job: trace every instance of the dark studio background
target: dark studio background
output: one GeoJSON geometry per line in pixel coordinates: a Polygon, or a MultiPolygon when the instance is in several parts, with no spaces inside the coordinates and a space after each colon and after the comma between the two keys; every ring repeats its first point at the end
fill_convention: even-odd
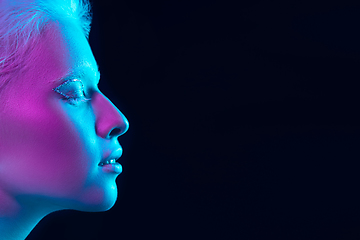
{"type": "Polygon", "coordinates": [[[100,88],[127,117],[130,123],[130,130],[119,139],[124,149],[122,160],[123,172],[117,179],[120,191],[119,199],[112,210],[102,213],[60,212],[49,215],[34,229],[28,239],[213,239],[298,239],[360,239],[359,158],[360,135],[359,114],[360,4],[342,2],[286,1],[250,1],[246,2],[184,1],[93,0],[94,20],[90,41],[102,74],[100,88]]]}

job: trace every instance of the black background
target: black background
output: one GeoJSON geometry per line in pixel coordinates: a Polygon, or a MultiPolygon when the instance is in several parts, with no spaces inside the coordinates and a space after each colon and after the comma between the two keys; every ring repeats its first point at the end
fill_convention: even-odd
{"type": "Polygon", "coordinates": [[[182,1],[93,0],[94,19],[90,42],[102,74],[100,88],[127,117],[130,123],[130,130],[119,139],[124,149],[122,160],[123,172],[117,179],[120,192],[117,203],[110,211],[102,213],[89,213],[66,211],[54,213],[44,218],[27,239],[238,239],[250,240],[255,239],[360,239],[359,154],[360,139],[359,110],[360,4],[342,2],[290,1],[182,1]]]}

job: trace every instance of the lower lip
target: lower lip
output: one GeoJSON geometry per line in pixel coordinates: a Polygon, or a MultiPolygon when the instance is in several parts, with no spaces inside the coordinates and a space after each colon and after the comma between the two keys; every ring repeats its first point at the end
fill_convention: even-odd
{"type": "Polygon", "coordinates": [[[120,174],[122,171],[122,165],[116,162],[116,163],[107,164],[102,166],[101,167],[104,172],[113,173],[120,174]]]}

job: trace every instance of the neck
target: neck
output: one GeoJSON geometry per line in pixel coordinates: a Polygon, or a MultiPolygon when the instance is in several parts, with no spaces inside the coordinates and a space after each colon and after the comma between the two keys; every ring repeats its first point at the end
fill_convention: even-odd
{"type": "Polygon", "coordinates": [[[26,201],[16,199],[9,196],[0,191],[0,233],[1,239],[12,240],[24,240],[41,219],[51,212],[39,207],[39,203],[34,200],[27,199],[26,201]]]}

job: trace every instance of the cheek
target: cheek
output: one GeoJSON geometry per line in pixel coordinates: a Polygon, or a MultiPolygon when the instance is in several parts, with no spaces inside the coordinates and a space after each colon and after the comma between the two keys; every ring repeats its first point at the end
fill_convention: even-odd
{"type": "Polygon", "coordinates": [[[58,108],[56,112],[49,109],[46,111],[39,111],[37,115],[30,111],[25,115],[23,111],[21,116],[17,116],[7,123],[7,132],[5,135],[7,139],[1,147],[2,155],[2,169],[6,169],[6,173],[0,170],[1,178],[6,180],[11,187],[13,191],[18,191],[22,193],[43,194],[57,196],[77,193],[86,183],[92,163],[89,158],[91,155],[91,142],[87,143],[84,135],[83,137],[81,126],[77,127],[67,113],[58,108]]]}

